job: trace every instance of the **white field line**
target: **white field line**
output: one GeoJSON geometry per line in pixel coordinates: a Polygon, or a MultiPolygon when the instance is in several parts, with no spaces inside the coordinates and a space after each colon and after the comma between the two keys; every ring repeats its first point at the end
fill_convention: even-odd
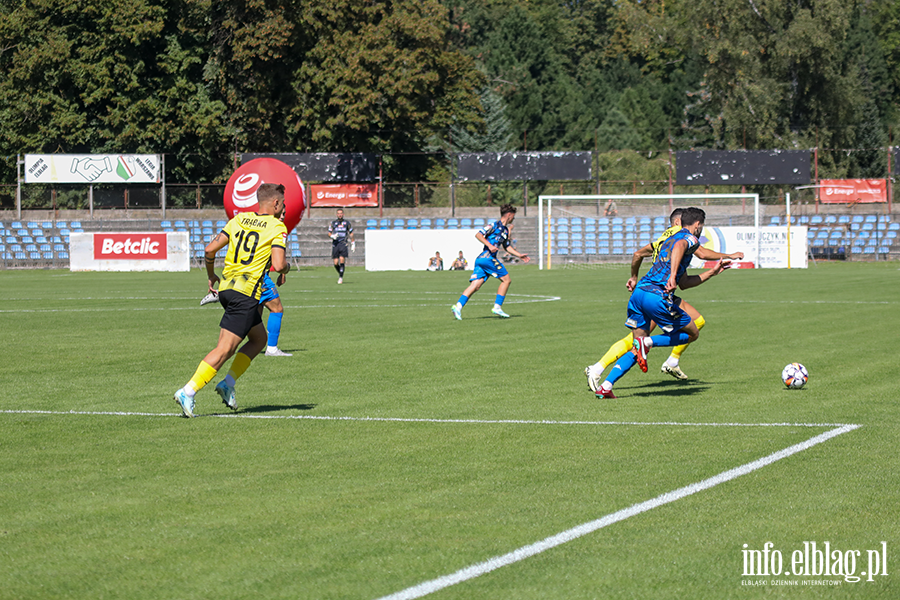
{"type": "Polygon", "coordinates": [[[497,556],[447,575],[431,580],[383,597],[378,600],[410,600],[422,597],[451,586],[464,582],[546,551],[613,524],[711,488],[769,465],[777,461],[806,450],[837,436],[860,427],[860,425],[844,425],[759,459],[693,484],[668,492],[656,497],[575,527],[503,555],[497,556]]]}
{"type": "MultiPolygon", "coordinates": [[[[670,426],[693,427],[793,427],[812,428],[845,427],[856,428],[860,425],[833,423],[795,423],[785,422],[777,423],[701,422],[697,423],[691,422],[661,421],[657,422],[621,421],[586,421],[491,419],[450,419],[428,418],[378,417],[331,416],[315,415],[257,415],[237,413],[216,413],[196,416],[199,418],[207,417],[218,418],[273,420],[306,420],[329,421],[413,423],[448,424],[539,425],[580,426],[670,426]]],[[[0,410],[0,414],[25,414],[67,416],[127,416],[150,417],[182,417],[181,412],[158,413],[118,411],[74,411],[24,410],[0,410]]]]}
{"type": "MultiPolygon", "coordinates": [[[[449,307],[457,296],[441,292],[399,292],[355,292],[367,295],[386,294],[401,295],[401,301],[382,302],[374,298],[367,298],[367,303],[347,302],[345,296],[328,296],[317,299],[323,302],[331,301],[335,303],[295,304],[284,303],[284,307],[292,309],[378,308],[449,307]],[[416,296],[430,296],[442,296],[441,302],[430,298],[416,300],[416,296]]],[[[191,306],[142,307],[129,305],[116,307],[86,308],[6,309],[0,310],[0,314],[41,313],[50,313],[67,312],[74,313],[154,311],[191,310],[211,310],[215,307],[200,307],[198,298],[172,297],[131,296],[133,297],[94,297],[42,299],[34,298],[16,298],[11,301],[36,302],[63,301],[114,301],[129,302],[145,300],[157,302],[162,300],[191,302],[191,306]]],[[[509,294],[506,301],[509,305],[560,301],[562,297],[556,296],[517,294],[509,294]]],[[[473,304],[490,304],[494,300],[476,299],[473,304]]],[[[316,292],[299,290],[298,292],[314,294],[316,292]]]]}

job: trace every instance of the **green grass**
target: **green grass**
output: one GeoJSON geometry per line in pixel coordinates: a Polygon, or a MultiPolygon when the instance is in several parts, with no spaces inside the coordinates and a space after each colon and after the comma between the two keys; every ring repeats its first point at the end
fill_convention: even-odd
{"type": "MultiPolygon", "coordinates": [[[[497,284],[488,282],[455,322],[449,309],[467,283],[465,273],[370,273],[353,267],[339,287],[333,269],[302,269],[280,290],[286,311],[280,346],[294,357],[257,360],[238,383],[239,412],[231,419],[210,385],[197,396],[197,420],[182,419],[172,397],[215,343],[221,311],[216,305],[199,308],[205,280],[200,272],[167,274],[0,271],[4,300],[0,316],[0,598],[283,598],[374,599],[441,577],[798,444],[843,423],[863,426],[743,476],[626,519],[527,559],[436,592],[428,598],[896,598],[900,475],[897,377],[898,263],[820,264],[805,270],[732,271],[684,294],[708,322],[681,362],[691,380],[680,383],[657,372],[667,351],[652,350],[648,375],[634,369],[617,384],[618,401],[598,401],[587,389],[582,370],[624,334],[626,267],[589,270],[514,268],[506,321],[489,315],[497,284]],[[770,540],[784,555],[785,568],[805,540],[863,553],[856,571],[865,570],[865,551],[888,544],[888,576],[834,587],[742,586],[743,578],[743,545],[760,550],[770,540]],[[812,378],[804,390],[788,391],[780,382],[781,367],[794,360],[806,364],[812,378]]],[[[799,582],[823,577],[779,577],[799,582]]]]}

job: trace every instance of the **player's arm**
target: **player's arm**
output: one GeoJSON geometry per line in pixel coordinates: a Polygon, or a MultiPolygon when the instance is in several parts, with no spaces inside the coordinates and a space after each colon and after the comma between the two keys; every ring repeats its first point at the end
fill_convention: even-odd
{"type": "Polygon", "coordinates": [[[531,260],[528,255],[520,252],[514,246],[510,245],[505,248],[506,252],[522,260],[523,262],[527,263],[531,260]]]}
{"type": "Polygon", "coordinates": [[[639,278],[640,268],[645,257],[646,258],[652,256],[653,251],[652,244],[648,244],[633,253],[631,267],[631,275],[629,279],[626,283],[626,287],[629,291],[633,291],[639,278]]]}
{"type": "Polygon", "coordinates": [[[285,249],[282,247],[272,245],[271,252],[272,270],[277,272],[283,276],[287,274],[290,270],[290,264],[286,261],[285,249]]]}
{"type": "MultiPolygon", "coordinates": [[[[669,258],[670,274],[666,286],[666,292],[673,292],[677,286],[676,277],[679,266],[684,255],[688,248],[688,242],[682,238],[674,244],[669,258]]],[[[686,279],[688,277],[682,277],[682,280],[686,279]]]]}
{"type": "Polygon", "coordinates": [[[707,281],[712,277],[731,267],[731,261],[727,259],[719,259],[713,267],[697,275],[686,275],[682,277],[679,283],[679,287],[683,290],[698,286],[707,281]]]}
{"type": "Polygon", "coordinates": [[[491,253],[497,252],[498,248],[489,242],[482,232],[480,231],[475,234],[476,239],[484,245],[489,249],[491,253]]]}
{"type": "Polygon", "coordinates": [[[718,260],[722,259],[741,260],[744,256],[743,252],[737,252],[729,254],[725,254],[699,246],[695,252],[695,255],[702,260],[718,260]]]}
{"type": "Polygon", "coordinates": [[[219,282],[219,278],[214,271],[216,255],[220,250],[228,245],[229,239],[228,234],[221,230],[208,244],[205,248],[205,264],[209,283],[208,287],[210,291],[214,291],[214,286],[219,282]]]}

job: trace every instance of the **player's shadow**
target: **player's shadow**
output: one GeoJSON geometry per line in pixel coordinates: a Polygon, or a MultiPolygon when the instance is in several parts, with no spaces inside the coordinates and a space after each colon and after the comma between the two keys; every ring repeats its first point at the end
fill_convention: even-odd
{"type": "Polygon", "coordinates": [[[291,410],[297,410],[308,411],[316,408],[318,404],[307,404],[281,405],[261,405],[248,407],[241,409],[240,407],[236,414],[243,414],[264,413],[291,410]]]}
{"type": "Polygon", "coordinates": [[[708,382],[698,380],[678,381],[672,380],[670,381],[658,381],[630,389],[629,394],[635,396],[656,396],[663,395],[676,397],[683,396],[690,396],[707,391],[710,386],[708,382]]]}

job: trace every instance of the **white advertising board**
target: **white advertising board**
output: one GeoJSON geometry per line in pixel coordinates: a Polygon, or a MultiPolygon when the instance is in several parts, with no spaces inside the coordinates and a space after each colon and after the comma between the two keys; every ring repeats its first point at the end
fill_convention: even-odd
{"type": "MultiPolygon", "coordinates": [[[[788,238],[788,227],[760,227],[759,253],[757,257],[757,246],[756,229],[752,227],[705,227],[701,236],[701,244],[709,249],[726,254],[737,252],[744,252],[744,262],[752,262],[759,268],[807,268],[808,264],[807,226],[792,226],[788,238]],[[788,252],[788,246],[790,246],[790,262],[788,252]]],[[[694,257],[691,266],[699,268],[703,266],[703,262],[694,257]]]]}
{"type": "Polygon", "coordinates": [[[461,251],[468,262],[468,271],[473,268],[475,258],[483,250],[483,245],[475,239],[476,229],[436,230],[423,229],[405,230],[380,230],[370,229],[365,232],[365,263],[367,271],[408,270],[427,270],[428,260],[440,251],[445,270],[449,270],[452,263],[461,251]]]}
{"type": "Polygon", "coordinates": [[[25,154],[25,183],[70,183],[74,184],[125,183],[155,184],[161,182],[161,163],[159,155],[117,154],[25,154]]]}
{"type": "Polygon", "coordinates": [[[70,238],[70,271],[190,271],[189,236],[187,232],[138,232],[104,233],[71,233],[70,238]]]}

